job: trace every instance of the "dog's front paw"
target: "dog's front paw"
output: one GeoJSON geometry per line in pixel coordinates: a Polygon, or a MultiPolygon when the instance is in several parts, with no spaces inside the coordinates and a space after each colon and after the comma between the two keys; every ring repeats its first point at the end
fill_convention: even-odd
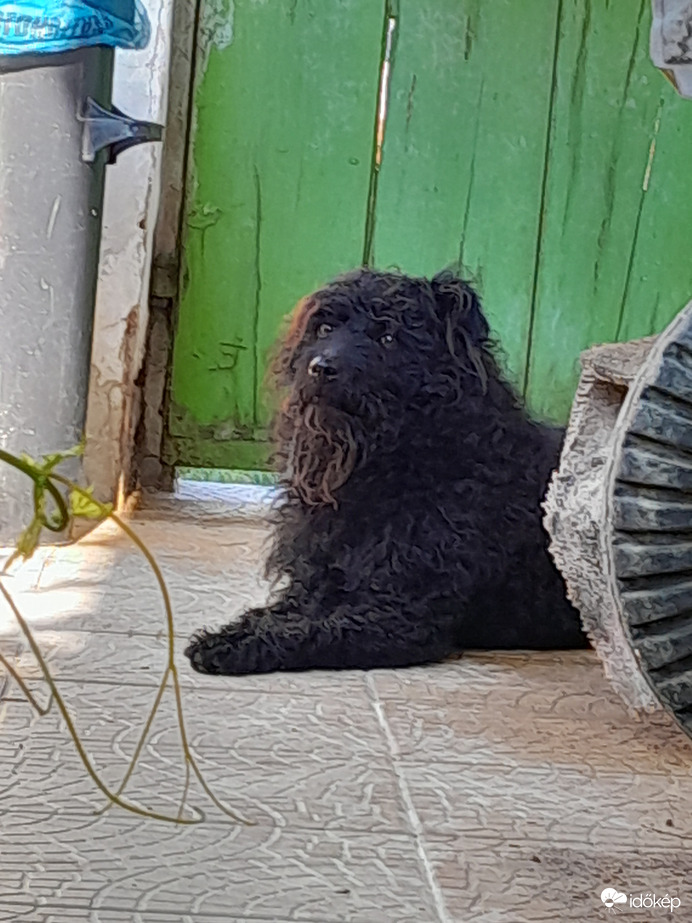
{"type": "Polygon", "coordinates": [[[184,652],[196,672],[216,675],[235,675],[262,672],[278,668],[271,663],[273,650],[267,643],[268,626],[272,624],[271,613],[264,609],[255,609],[248,612],[239,620],[228,625],[217,632],[202,630],[195,633],[190,640],[184,652]]]}
{"type": "Polygon", "coordinates": [[[184,653],[189,660],[194,670],[200,673],[218,675],[221,671],[217,655],[218,651],[218,635],[202,630],[195,633],[188,643],[184,653]]]}

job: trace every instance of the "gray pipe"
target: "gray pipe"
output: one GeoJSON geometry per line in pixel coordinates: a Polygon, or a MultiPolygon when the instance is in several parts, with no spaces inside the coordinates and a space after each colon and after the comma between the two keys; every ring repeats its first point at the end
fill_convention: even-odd
{"type": "MultiPolygon", "coordinates": [[[[106,155],[100,153],[92,164],[82,162],[83,125],[79,118],[86,98],[90,96],[106,107],[110,102],[113,51],[98,46],[60,54],[0,58],[0,446],[9,452],[38,456],[51,451],[67,449],[79,442],[84,430],[89,373],[106,155]]],[[[31,517],[31,481],[0,462],[0,545],[12,542],[31,517]]],[[[79,461],[64,469],[71,477],[79,476],[79,461]]]]}

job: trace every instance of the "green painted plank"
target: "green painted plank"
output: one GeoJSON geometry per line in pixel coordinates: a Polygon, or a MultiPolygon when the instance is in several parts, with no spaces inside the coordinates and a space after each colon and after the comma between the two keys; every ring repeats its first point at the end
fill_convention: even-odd
{"type": "Polygon", "coordinates": [[[660,93],[660,111],[650,130],[649,161],[643,172],[639,227],[632,255],[630,272],[618,330],[618,338],[624,340],[661,332],[692,297],[692,216],[685,207],[690,187],[690,153],[692,149],[692,101],[683,99],[652,65],[650,80],[660,93]]]}
{"type": "MultiPolygon", "coordinates": [[[[536,292],[527,395],[530,405],[540,414],[564,420],[569,412],[578,374],[577,359],[579,352],[591,344],[628,336],[638,325],[632,320],[639,310],[631,286],[631,255],[634,244],[640,252],[662,254],[659,230],[674,217],[679,234],[681,213],[659,207],[647,212],[646,221],[639,221],[644,177],[664,82],[649,60],[650,0],[612,0],[608,4],[591,0],[563,0],[553,113],[536,292]],[[620,324],[621,310],[631,296],[633,305],[625,312],[626,324],[620,324]]],[[[689,161],[689,148],[668,154],[668,165],[689,161]]]]}
{"type": "Polygon", "coordinates": [[[173,357],[170,433],[182,464],[218,464],[218,444],[207,454],[199,428],[214,426],[220,439],[252,441],[267,416],[260,394],[268,346],[275,340],[282,318],[302,295],[333,275],[360,263],[366,211],[379,64],[383,5],[369,0],[336,0],[325,5],[309,0],[235,1],[231,14],[218,14],[219,3],[208,0],[200,34],[206,47],[213,13],[217,9],[217,44],[199,50],[184,249],[185,267],[173,357]]]}
{"type": "Polygon", "coordinates": [[[430,274],[459,258],[478,286],[491,322],[500,339],[516,380],[523,378],[533,287],[540,198],[545,157],[558,4],[539,0],[493,0],[401,0],[398,13],[389,110],[377,199],[374,252],[375,263],[382,268],[396,266],[411,273],[430,274]]]}

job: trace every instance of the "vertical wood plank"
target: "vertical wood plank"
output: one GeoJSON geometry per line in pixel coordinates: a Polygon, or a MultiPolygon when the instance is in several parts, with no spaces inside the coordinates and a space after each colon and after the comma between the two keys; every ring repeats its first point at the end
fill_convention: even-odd
{"type": "Polygon", "coordinates": [[[533,290],[540,197],[546,147],[558,4],[537,0],[493,0],[400,0],[383,162],[378,191],[375,231],[375,264],[382,268],[395,266],[412,273],[430,274],[459,259],[480,290],[487,313],[502,342],[514,378],[522,381],[533,290]]]}
{"type": "Polygon", "coordinates": [[[238,464],[232,444],[261,440],[266,415],[259,395],[267,349],[278,333],[281,320],[300,296],[320,282],[360,262],[368,192],[384,4],[370,0],[338,0],[325,4],[310,0],[273,0],[269,3],[238,0],[228,7],[214,0],[203,0],[191,149],[184,248],[185,265],[173,360],[171,429],[182,464],[238,464]]]}
{"type": "MultiPolygon", "coordinates": [[[[639,310],[632,292],[632,253],[662,253],[658,230],[675,217],[663,205],[666,197],[660,196],[655,211],[647,209],[645,222],[641,220],[642,190],[664,82],[648,59],[650,4],[647,0],[617,0],[606,4],[592,0],[563,0],[557,63],[555,95],[537,279],[527,392],[530,405],[540,414],[559,419],[566,418],[573,397],[579,352],[592,344],[622,338],[634,330],[652,332],[650,324],[636,322],[639,310]]],[[[677,153],[668,153],[669,167],[683,153],[676,143],[677,153]]]]}
{"type": "Polygon", "coordinates": [[[651,127],[648,158],[640,183],[641,192],[637,231],[631,253],[625,296],[622,301],[617,334],[618,339],[626,340],[661,332],[692,297],[692,219],[685,206],[689,193],[692,157],[692,101],[681,98],[659,72],[652,67],[650,79],[660,94],[659,110],[651,127]]]}

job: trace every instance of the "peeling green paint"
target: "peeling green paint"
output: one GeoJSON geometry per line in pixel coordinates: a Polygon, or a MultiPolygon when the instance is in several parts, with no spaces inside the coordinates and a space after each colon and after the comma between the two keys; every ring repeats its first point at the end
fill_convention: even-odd
{"type": "Polygon", "coordinates": [[[221,51],[229,47],[233,39],[234,0],[201,0],[200,7],[197,44],[198,56],[198,67],[205,72],[208,61],[210,50],[214,48],[221,51]]]}

